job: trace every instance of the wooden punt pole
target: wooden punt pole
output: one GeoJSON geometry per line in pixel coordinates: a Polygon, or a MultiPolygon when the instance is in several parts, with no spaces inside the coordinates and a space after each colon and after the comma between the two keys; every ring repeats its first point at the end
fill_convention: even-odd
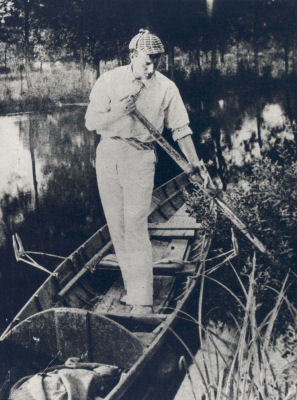
{"type": "MultiPolygon", "coordinates": [[[[243,234],[260,252],[266,255],[273,264],[277,264],[276,260],[269,250],[265,246],[248,227],[223,200],[220,194],[213,196],[213,194],[203,186],[202,178],[198,174],[194,174],[192,178],[202,191],[215,202],[216,205],[220,208],[223,213],[243,234]]],[[[137,108],[133,113],[143,124],[148,130],[152,137],[160,146],[180,167],[186,174],[191,174],[192,168],[190,164],[186,161],[184,157],[173,148],[161,134],[147,119],[137,108]]],[[[208,173],[204,166],[206,174],[208,173]]]]}

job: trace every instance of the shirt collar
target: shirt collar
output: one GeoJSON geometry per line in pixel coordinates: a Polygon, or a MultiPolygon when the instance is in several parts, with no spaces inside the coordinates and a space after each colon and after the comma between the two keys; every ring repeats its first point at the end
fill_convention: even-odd
{"type": "Polygon", "coordinates": [[[155,78],[155,72],[153,75],[150,79],[146,80],[142,80],[142,79],[136,77],[132,69],[132,64],[129,64],[128,67],[128,71],[129,79],[131,79],[131,82],[139,82],[139,83],[144,85],[147,89],[150,86],[155,78]]]}

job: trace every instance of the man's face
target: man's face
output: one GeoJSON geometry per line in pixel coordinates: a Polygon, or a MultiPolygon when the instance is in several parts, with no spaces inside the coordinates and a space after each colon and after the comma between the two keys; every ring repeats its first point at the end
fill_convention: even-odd
{"type": "Polygon", "coordinates": [[[132,53],[131,60],[133,71],[136,77],[144,79],[150,79],[153,75],[159,64],[161,56],[160,54],[149,55],[141,51],[138,52],[133,54],[132,53]]]}

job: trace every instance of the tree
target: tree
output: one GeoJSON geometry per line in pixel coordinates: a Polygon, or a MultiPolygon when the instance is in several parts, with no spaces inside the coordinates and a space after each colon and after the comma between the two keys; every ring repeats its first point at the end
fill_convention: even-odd
{"type": "MultiPolygon", "coordinates": [[[[270,4],[269,3],[270,11],[269,27],[276,43],[280,45],[284,51],[285,71],[286,77],[289,73],[289,58],[290,50],[295,48],[296,44],[297,36],[296,32],[297,28],[297,8],[296,3],[291,0],[276,0],[270,4]]],[[[293,66],[295,62],[293,59],[293,66]]]]}
{"type": "Polygon", "coordinates": [[[237,1],[231,0],[232,6],[229,8],[231,12],[230,21],[232,27],[234,39],[237,43],[242,42],[247,45],[252,47],[254,59],[254,72],[258,75],[260,71],[259,56],[260,51],[267,48],[271,37],[268,27],[267,19],[269,18],[269,8],[270,0],[249,0],[247,1],[243,0],[237,1]]]}
{"type": "Polygon", "coordinates": [[[1,0],[0,5],[0,12],[2,15],[2,37],[6,41],[12,43],[17,43],[17,54],[20,53],[23,58],[28,90],[31,90],[32,85],[31,82],[31,62],[34,52],[34,45],[41,42],[40,27],[40,12],[44,4],[43,0],[11,0],[8,2],[1,0]]]}

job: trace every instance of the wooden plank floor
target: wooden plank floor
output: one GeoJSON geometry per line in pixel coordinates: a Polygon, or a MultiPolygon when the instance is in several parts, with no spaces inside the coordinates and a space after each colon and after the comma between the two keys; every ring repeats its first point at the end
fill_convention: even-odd
{"type": "MultiPolygon", "coordinates": [[[[188,240],[187,236],[189,231],[187,228],[185,237],[178,235],[178,238],[167,237],[165,236],[160,240],[152,240],[153,246],[153,260],[155,261],[163,259],[183,261],[188,245],[188,240]]],[[[121,276],[114,283],[104,297],[97,302],[93,310],[94,312],[107,313],[130,313],[132,307],[130,306],[121,304],[120,300],[125,293],[121,276]]],[[[173,272],[172,276],[161,276],[163,275],[154,276],[154,313],[160,313],[168,303],[174,286],[175,278],[173,272]]],[[[174,226],[179,227],[191,226],[196,224],[195,219],[188,216],[185,206],[182,206],[170,220],[163,225],[167,224],[174,229],[174,226]]],[[[165,233],[171,231],[166,229],[165,233]]]]}
{"type": "MultiPolygon", "coordinates": [[[[130,313],[133,307],[129,305],[120,304],[120,300],[125,293],[123,283],[121,277],[114,282],[114,283],[104,297],[97,302],[93,310],[94,312],[107,313],[130,313]]],[[[167,304],[173,289],[175,280],[175,277],[169,276],[154,276],[154,303],[153,305],[154,313],[160,313],[167,304]]]]}

